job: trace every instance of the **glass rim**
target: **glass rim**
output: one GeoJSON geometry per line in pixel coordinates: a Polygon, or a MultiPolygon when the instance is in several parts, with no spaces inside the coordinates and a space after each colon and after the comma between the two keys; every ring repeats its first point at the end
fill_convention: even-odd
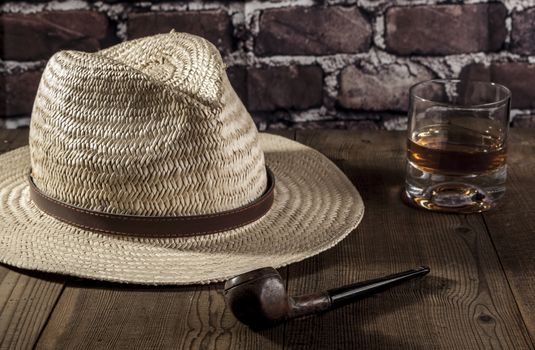
{"type": "Polygon", "coordinates": [[[496,87],[504,91],[506,95],[505,97],[496,101],[482,104],[475,104],[471,105],[463,106],[456,104],[431,100],[420,96],[418,94],[414,93],[414,89],[422,85],[432,83],[438,83],[442,84],[447,83],[459,83],[464,80],[458,79],[431,79],[427,80],[421,81],[413,85],[409,89],[409,96],[417,98],[421,100],[433,103],[438,105],[456,108],[470,109],[473,108],[490,107],[502,104],[511,98],[511,93],[510,89],[503,85],[498,83],[487,81],[469,80],[469,82],[479,84],[496,87]]]}

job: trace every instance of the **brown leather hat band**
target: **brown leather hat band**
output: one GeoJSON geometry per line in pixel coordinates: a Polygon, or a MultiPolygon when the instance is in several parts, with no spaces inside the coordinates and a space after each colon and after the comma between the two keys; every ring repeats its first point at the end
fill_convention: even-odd
{"type": "Polygon", "coordinates": [[[103,212],[88,210],[67,204],[49,197],[43,193],[37,188],[30,174],[29,179],[30,197],[36,206],[44,212],[68,224],[89,230],[113,234],[158,237],[183,236],[193,236],[214,233],[234,229],[256,221],[268,212],[273,203],[275,180],[271,171],[266,167],[268,181],[267,188],[263,195],[251,203],[239,208],[219,213],[190,216],[162,217],[109,214],[103,212]]]}

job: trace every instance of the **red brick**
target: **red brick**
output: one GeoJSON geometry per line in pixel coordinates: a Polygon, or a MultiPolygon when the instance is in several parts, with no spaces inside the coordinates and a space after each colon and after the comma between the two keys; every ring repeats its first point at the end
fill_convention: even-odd
{"type": "Polygon", "coordinates": [[[168,33],[173,29],[179,32],[185,32],[201,36],[210,41],[220,49],[225,52],[230,52],[233,48],[232,32],[233,32],[231,20],[227,13],[221,10],[211,10],[207,11],[169,12],[133,13],[129,15],[127,23],[127,30],[129,39],[137,38],[160,33],[168,33]]]}
{"type": "Polygon", "coordinates": [[[367,51],[371,41],[372,31],[370,23],[357,7],[350,7],[334,6],[332,7],[294,7],[265,10],[261,15],[259,24],[260,30],[255,42],[255,53],[262,56],[269,55],[326,55],[340,53],[354,53],[367,51]]]}
{"type": "Polygon", "coordinates": [[[227,75],[232,86],[237,94],[245,105],[247,105],[246,77],[247,73],[246,71],[246,67],[242,66],[232,66],[227,69],[227,75]]]}
{"type": "Polygon", "coordinates": [[[39,71],[31,71],[22,73],[10,75],[0,75],[0,116],[4,117],[23,116],[30,115],[32,110],[33,103],[42,73],[39,71]]]}
{"type": "Polygon", "coordinates": [[[73,11],[46,12],[34,14],[3,14],[0,18],[3,37],[2,58],[8,60],[18,60],[22,61],[47,59],[58,50],[69,49],[88,51],[95,51],[101,48],[102,41],[107,37],[109,24],[107,19],[103,14],[91,11],[77,10],[73,11]]]}
{"type": "Polygon", "coordinates": [[[320,121],[306,121],[302,122],[286,121],[273,122],[266,125],[266,129],[271,130],[286,129],[290,128],[295,129],[304,129],[308,130],[313,129],[334,129],[353,130],[357,129],[364,130],[377,130],[381,128],[376,121],[370,120],[322,120],[320,121]]]}
{"type": "Polygon", "coordinates": [[[529,109],[535,108],[535,89],[533,83],[535,80],[535,64],[521,63],[508,63],[494,63],[487,67],[481,64],[473,64],[463,68],[460,75],[460,79],[466,79],[482,81],[490,81],[504,85],[510,89],[512,94],[512,108],[529,109]]]}
{"type": "Polygon", "coordinates": [[[411,86],[419,81],[431,79],[433,76],[426,68],[416,65],[411,65],[410,69],[405,65],[392,64],[383,66],[377,71],[372,71],[354,66],[349,66],[343,69],[340,75],[340,82],[338,102],[343,108],[362,110],[384,111],[388,110],[399,111],[406,111],[408,104],[408,93],[411,86]]]}
{"type": "Polygon", "coordinates": [[[379,126],[377,122],[372,120],[327,120],[325,121],[314,121],[293,123],[290,127],[297,129],[337,129],[352,130],[356,129],[365,130],[378,130],[379,126]]]}
{"type": "Polygon", "coordinates": [[[535,115],[527,115],[523,116],[518,116],[514,118],[511,125],[512,127],[527,128],[535,128],[535,115]]]}
{"type": "Polygon", "coordinates": [[[519,13],[513,13],[512,20],[511,48],[514,53],[524,55],[535,55],[535,7],[519,13]]]}
{"type": "Polygon", "coordinates": [[[305,109],[320,106],[322,103],[323,70],[318,66],[294,66],[280,67],[249,68],[247,78],[248,107],[253,111],[268,111],[280,109],[305,109]]]}
{"type": "Polygon", "coordinates": [[[404,7],[394,7],[389,9],[386,14],[386,46],[389,51],[403,55],[417,54],[438,55],[457,54],[484,51],[497,51],[503,46],[506,35],[505,19],[507,11],[502,3],[491,3],[489,4],[454,5],[443,5],[404,7]]]}

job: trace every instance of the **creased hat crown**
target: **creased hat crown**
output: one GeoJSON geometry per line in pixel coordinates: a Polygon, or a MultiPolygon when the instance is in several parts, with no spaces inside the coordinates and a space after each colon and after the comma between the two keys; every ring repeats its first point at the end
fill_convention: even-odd
{"type": "Polygon", "coordinates": [[[229,83],[220,54],[215,47],[204,39],[188,34],[173,32],[123,43],[96,53],[61,51],[51,58],[43,74],[33,107],[30,136],[32,176],[37,187],[52,198],[83,208],[118,214],[164,216],[209,214],[237,208],[253,201],[264,192],[267,183],[263,154],[258,144],[257,130],[250,116],[229,83]]]}

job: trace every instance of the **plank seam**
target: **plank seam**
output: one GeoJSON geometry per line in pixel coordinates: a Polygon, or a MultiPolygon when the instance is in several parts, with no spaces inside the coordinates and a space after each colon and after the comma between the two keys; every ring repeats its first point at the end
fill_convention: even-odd
{"type": "Polygon", "coordinates": [[[53,306],[41,328],[37,337],[33,344],[32,349],[36,349],[38,343],[41,338],[43,333],[47,326],[61,298],[66,287],[66,282],[63,282],[62,285],[61,290],[58,296],[55,301],[53,306]]]}
{"type": "Polygon", "coordinates": [[[510,292],[513,298],[515,305],[520,316],[524,327],[525,332],[527,335],[527,339],[530,343],[533,348],[535,348],[535,339],[532,338],[527,326],[524,316],[518,304],[518,301],[511,284],[502,262],[501,257],[496,245],[492,236],[484,214],[482,212],[481,215],[485,229],[489,237],[491,243],[494,250],[500,266],[502,272],[510,292]]]}

